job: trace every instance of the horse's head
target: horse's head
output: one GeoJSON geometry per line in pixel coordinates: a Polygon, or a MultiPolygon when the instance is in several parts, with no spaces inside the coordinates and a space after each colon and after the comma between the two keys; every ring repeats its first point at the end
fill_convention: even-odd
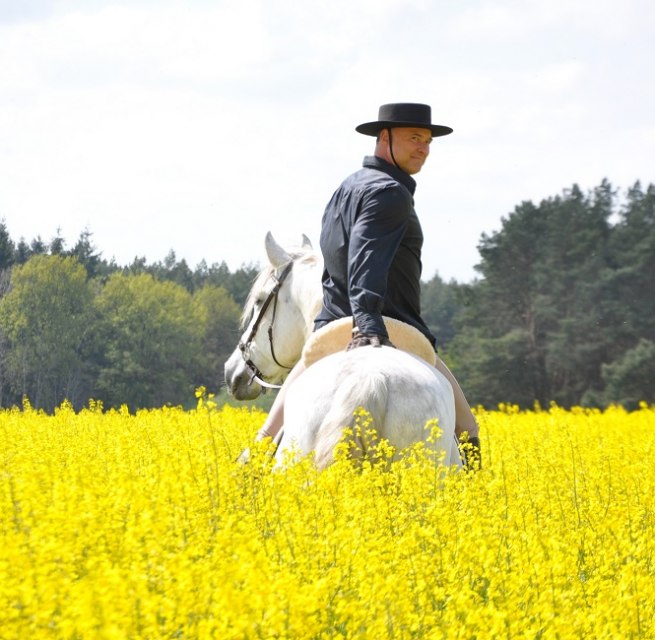
{"type": "Polygon", "coordinates": [[[321,263],[308,238],[304,235],[301,247],[287,250],[281,247],[269,231],[264,240],[269,263],[260,273],[252,286],[242,316],[242,333],[239,344],[225,364],[225,382],[229,391],[238,400],[254,399],[267,387],[277,387],[299,359],[305,342],[313,329],[313,322],[321,303],[321,263]]]}

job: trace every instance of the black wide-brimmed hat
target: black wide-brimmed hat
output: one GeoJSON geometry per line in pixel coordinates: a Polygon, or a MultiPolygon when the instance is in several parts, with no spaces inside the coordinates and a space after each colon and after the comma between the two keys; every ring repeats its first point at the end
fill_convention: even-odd
{"type": "Polygon", "coordinates": [[[384,129],[396,127],[413,127],[429,129],[434,137],[444,136],[453,132],[452,128],[441,125],[431,124],[431,109],[429,105],[414,103],[391,103],[380,106],[377,121],[363,123],[356,127],[356,131],[365,135],[376,136],[384,129]]]}

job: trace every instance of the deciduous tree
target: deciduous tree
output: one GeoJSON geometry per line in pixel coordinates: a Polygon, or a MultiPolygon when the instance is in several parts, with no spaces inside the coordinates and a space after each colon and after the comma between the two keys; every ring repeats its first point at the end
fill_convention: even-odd
{"type": "Polygon", "coordinates": [[[85,341],[88,337],[93,295],[84,268],[75,260],[70,257],[35,255],[23,265],[14,267],[11,275],[9,292],[0,300],[0,325],[5,341],[3,371],[6,383],[16,396],[27,396],[35,407],[50,410],[66,399],[78,405],[83,401],[88,390],[88,382],[83,354],[85,341]]]}
{"type": "Polygon", "coordinates": [[[194,313],[191,294],[179,285],[169,281],[160,282],[148,273],[134,276],[115,273],[109,279],[96,299],[99,322],[97,340],[103,345],[97,384],[98,397],[109,406],[128,405],[131,409],[189,403],[193,397],[193,371],[201,346],[201,333],[194,313]]]}

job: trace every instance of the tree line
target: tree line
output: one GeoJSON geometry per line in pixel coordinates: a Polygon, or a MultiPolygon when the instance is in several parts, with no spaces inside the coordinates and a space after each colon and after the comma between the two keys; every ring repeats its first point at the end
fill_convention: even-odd
{"type": "MultiPolygon", "coordinates": [[[[632,408],[642,401],[655,402],[655,185],[644,190],[638,182],[622,196],[606,180],[586,194],[577,185],[539,203],[523,202],[503,220],[498,231],[480,236],[478,277],[471,283],[445,282],[437,274],[423,285],[423,317],[439,340],[439,351],[457,375],[471,402],[493,408],[502,402],[528,407],[538,404],[601,406],[616,402],[632,408]]],[[[171,250],[163,261],[149,264],[141,257],[124,267],[102,259],[87,229],[69,250],[61,237],[14,242],[0,222],[0,406],[20,405],[25,396],[36,407],[51,411],[67,399],[77,408],[94,398],[107,407],[129,406],[130,410],[173,404],[190,405],[196,386],[217,390],[222,381],[223,364],[238,340],[240,312],[258,267],[248,264],[232,272],[224,262],[208,265],[203,261],[193,270],[171,250]]]]}
{"type": "Polygon", "coordinates": [[[632,409],[642,401],[655,403],[655,185],[644,190],[638,181],[622,196],[605,180],[586,195],[577,185],[539,203],[522,202],[502,222],[500,231],[482,236],[478,246],[480,261],[476,268],[481,277],[471,284],[445,286],[437,280],[426,285],[426,313],[436,334],[445,340],[445,353],[473,403],[491,407],[503,402],[525,407],[550,405],[603,407],[616,402],[632,409]]]}
{"type": "Polygon", "coordinates": [[[131,410],[167,405],[188,405],[194,401],[194,389],[201,386],[217,390],[222,380],[223,363],[234,348],[240,320],[241,308],[258,269],[246,265],[232,273],[224,262],[209,266],[203,261],[193,270],[172,252],[161,262],[150,264],[140,257],[124,268],[103,259],[91,242],[91,233],[86,229],[70,250],[59,235],[46,244],[39,237],[28,244],[24,239],[15,245],[2,222],[0,230],[0,406],[20,405],[26,397],[34,407],[50,411],[68,399],[77,409],[93,398],[108,408],[125,405],[131,410]]]}

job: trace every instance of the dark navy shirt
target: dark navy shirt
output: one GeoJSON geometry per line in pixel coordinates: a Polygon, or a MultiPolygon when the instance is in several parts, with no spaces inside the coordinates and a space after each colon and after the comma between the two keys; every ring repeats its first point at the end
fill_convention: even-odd
{"type": "Polygon", "coordinates": [[[413,196],[416,184],[412,177],[393,165],[378,157],[365,157],[362,169],[348,177],[335,192],[327,206],[323,216],[320,245],[324,260],[323,284],[323,305],[315,321],[315,328],[319,328],[334,320],[352,315],[357,326],[362,333],[388,336],[382,319],[383,315],[403,321],[419,329],[434,345],[435,339],[422,319],[420,313],[421,252],[423,241],[422,230],[414,208],[413,196]]]}

